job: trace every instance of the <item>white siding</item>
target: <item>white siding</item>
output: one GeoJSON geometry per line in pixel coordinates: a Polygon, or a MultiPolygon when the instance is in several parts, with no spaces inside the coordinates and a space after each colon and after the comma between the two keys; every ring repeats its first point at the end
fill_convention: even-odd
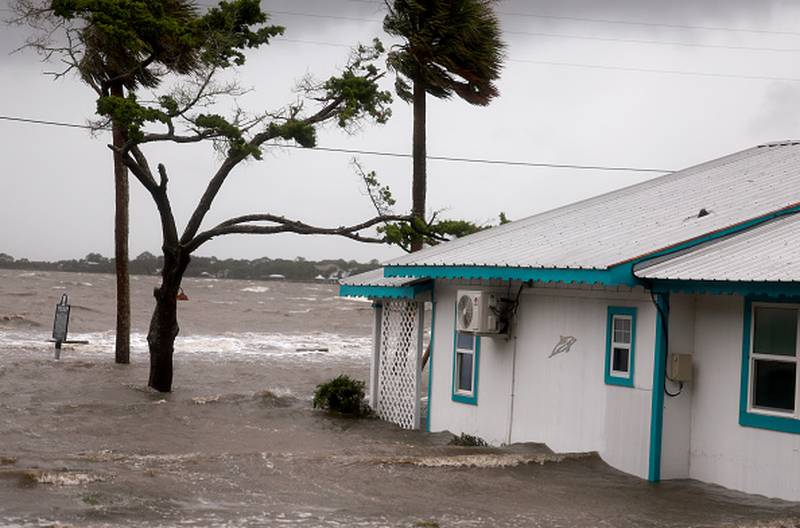
{"type": "MultiPolygon", "coordinates": [[[[521,300],[517,338],[516,383],[511,442],[543,442],[556,451],[597,451],[611,465],[621,470],[646,478],[647,474],[655,319],[655,310],[648,296],[640,292],[599,291],[567,287],[525,289],[521,300]],[[604,374],[607,306],[634,306],[638,308],[635,350],[635,388],[605,385],[604,374]],[[574,336],[577,340],[569,352],[548,357],[562,336],[574,336]]],[[[433,396],[431,406],[431,429],[476,434],[495,444],[508,442],[513,341],[482,337],[481,348],[477,407],[451,401],[453,357],[454,303],[458,284],[437,282],[437,309],[434,360],[433,396]]]]}
{"type": "Polygon", "coordinates": [[[430,415],[431,431],[448,430],[456,434],[463,432],[479,436],[495,446],[506,442],[511,383],[511,346],[503,340],[485,337],[481,338],[479,368],[477,385],[478,395],[478,406],[451,401],[452,386],[455,320],[455,298],[458,288],[453,285],[436,285],[436,324],[434,340],[432,397],[430,403],[430,415]]]}
{"type": "Polygon", "coordinates": [[[800,435],[739,426],[738,422],[742,341],[743,300],[739,297],[721,296],[698,297],[695,330],[695,377],[693,398],[692,435],[690,459],[690,477],[751,493],[792,500],[800,500],[800,435]]]}

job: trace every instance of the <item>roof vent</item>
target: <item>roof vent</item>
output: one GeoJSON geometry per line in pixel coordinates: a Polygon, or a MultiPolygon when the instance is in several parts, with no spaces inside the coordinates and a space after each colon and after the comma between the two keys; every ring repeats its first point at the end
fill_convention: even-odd
{"type": "Polygon", "coordinates": [[[697,218],[702,218],[709,215],[711,213],[705,208],[701,208],[697,215],[697,218]]]}

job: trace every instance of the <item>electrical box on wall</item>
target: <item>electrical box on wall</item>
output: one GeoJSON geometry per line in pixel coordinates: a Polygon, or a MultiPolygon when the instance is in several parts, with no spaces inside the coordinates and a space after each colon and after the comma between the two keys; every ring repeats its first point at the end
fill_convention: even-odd
{"type": "Polygon", "coordinates": [[[670,354],[667,366],[667,377],[673,381],[682,382],[689,382],[692,378],[692,358],[691,354],[670,354]]]}

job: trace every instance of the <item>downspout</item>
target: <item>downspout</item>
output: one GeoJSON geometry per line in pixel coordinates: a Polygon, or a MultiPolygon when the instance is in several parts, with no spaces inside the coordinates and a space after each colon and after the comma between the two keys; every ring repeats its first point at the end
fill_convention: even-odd
{"type": "Polygon", "coordinates": [[[432,394],[433,368],[434,343],[435,333],[436,308],[435,293],[435,282],[434,286],[431,290],[431,335],[428,350],[429,348],[428,365],[429,370],[428,383],[428,396],[426,412],[426,433],[431,431],[430,417],[431,413],[432,394]]]}
{"type": "MultiPolygon", "coordinates": [[[[508,428],[506,438],[506,444],[510,445],[512,437],[516,383],[517,336],[515,331],[519,309],[522,290],[526,284],[523,282],[521,285],[514,302],[512,315],[510,319],[509,335],[513,338],[512,358],[511,387],[509,399],[509,405],[508,428]]],[[[532,285],[530,281],[527,284],[529,287],[532,285]]]]}
{"type": "Polygon", "coordinates": [[[506,444],[510,446],[511,442],[513,425],[514,410],[515,392],[516,367],[517,351],[517,337],[515,334],[513,338],[512,361],[511,386],[509,408],[508,429],[507,431],[506,444]]]}
{"type": "Polygon", "coordinates": [[[655,293],[653,300],[656,310],[656,325],[651,408],[650,437],[648,480],[652,482],[659,482],[661,475],[662,444],[664,403],[666,368],[667,346],[667,337],[664,330],[669,325],[669,293],[655,293]]]}

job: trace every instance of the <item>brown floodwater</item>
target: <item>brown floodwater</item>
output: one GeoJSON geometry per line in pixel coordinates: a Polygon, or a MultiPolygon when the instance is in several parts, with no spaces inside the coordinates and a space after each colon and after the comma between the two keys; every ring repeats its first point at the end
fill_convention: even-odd
{"type": "Polygon", "coordinates": [[[494,448],[448,446],[452,434],[404,431],[381,421],[345,419],[311,409],[314,386],[342,372],[366,379],[370,352],[371,310],[368,302],[339,299],[333,285],[198,279],[187,279],[184,288],[191,301],[180,304],[181,335],[177,341],[174,392],[162,395],[146,389],[147,355],[144,338],[155,278],[137,276],[133,281],[133,338],[132,365],[113,364],[114,282],[110,275],[0,271],[0,526],[205,526],[224,527],[265,526],[376,527],[380,526],[661,527],[706,526],[800,526],[800,505],[735,492],[692,481],[671,481],[653,485],[609,468],[595,454],[554,454],[542,445],[525,444],[494,448]],[[73,304],[70,338],[89,340],[89,345],[66,346],[57,362],[49,339],[54,305],[65,291],[73,304]]]}

